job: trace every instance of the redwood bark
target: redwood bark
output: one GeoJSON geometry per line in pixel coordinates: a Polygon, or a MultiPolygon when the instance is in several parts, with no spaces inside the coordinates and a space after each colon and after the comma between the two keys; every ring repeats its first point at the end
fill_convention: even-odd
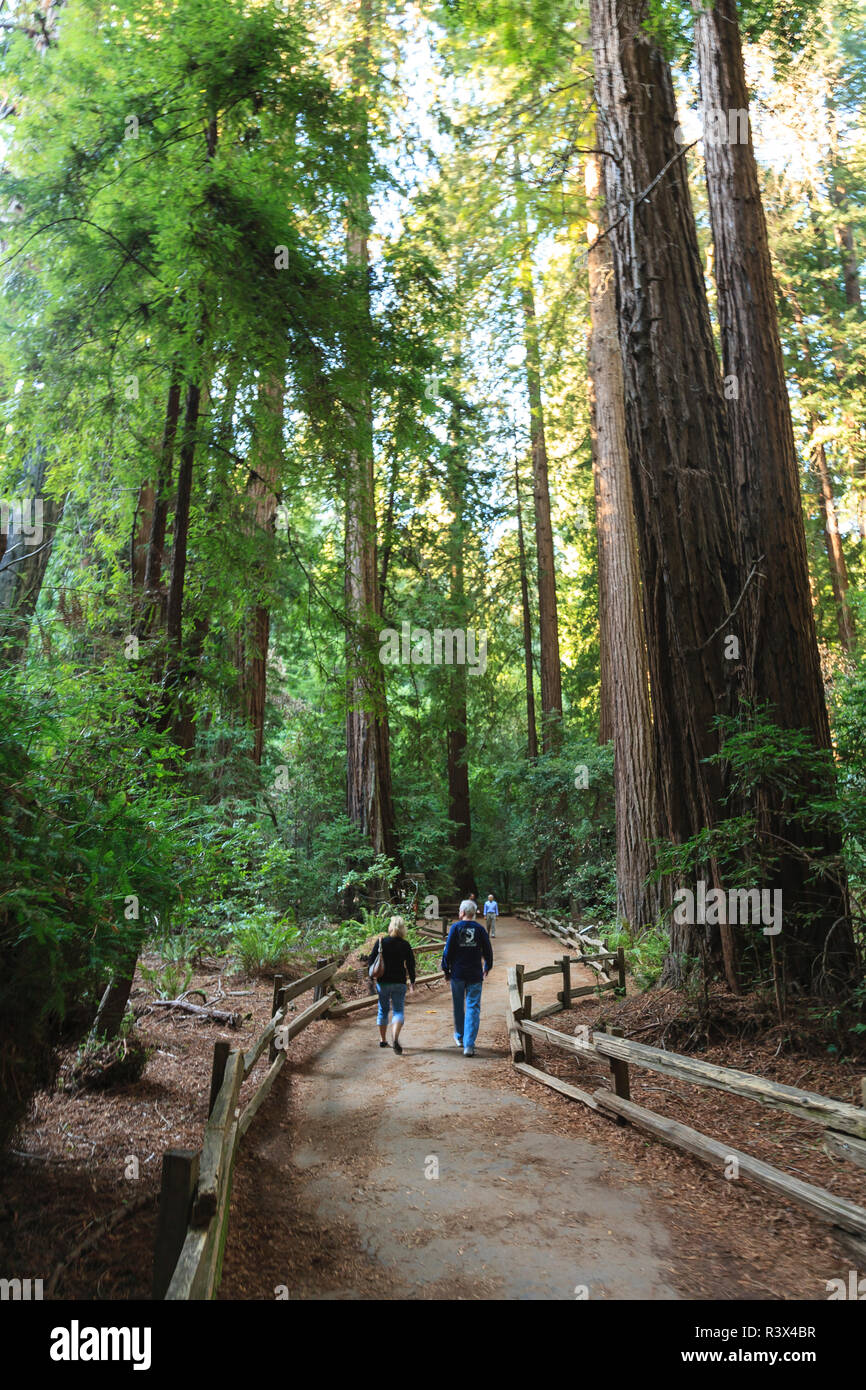
{"type": "Polygon", "coordinates": [[[534,681],[534,667],[532,647],[532,624],[529,595],[522,513],[519,466],[515,460],[515,483],[516,509],[518,528],[518,559],[519,563],[526,691],[527,741],[527,754],[530,760],[536,760],[538,756],[538,745],[535,704],[534,681]]]}
{"type": "MultiPolygon", "coordinates": [[[[446,690],[447,776],[450,819],[453,823],[451,845],[454,852],[454,879],[460,893],[464,895],[475,888],[473,868],[469,856],[471,837],[471,811],[468,758],[468,678],[466,665],[454,663],[445,674],[446,690]]],[[[447,461],[447,502],[451,515],[448,538],[449,593],[448,626],[466,631],[468,618],[466,598],[464,548],[466,540],[466,494],[468,471],[461,438],[459,412],[456,401],[452,404],[447,461]]],[[[459,362],[459,349],[455,343],[454,359],[459,362]]]]}
{"type": "Polygon", "coordinates": [[[135,510],[130,549],[130,576],[133,593],[143,590],[148,545],[155,495],[154,484],[147,480],[140,485],[135,510]]]}
{"type": "MultiPolygon", "coordinates": [[[[346,723],[348,815],[376,851],[396,857],[397,843],[391,786],[390,743],[384,669],[380,660],[378,635],[381,625],[381,602],[378,577],[372,418],[368,386],[359,363],[356,378],[356,398],[353,404],[345,508],[345,597],[347,621],[347,718],[346,723]]],[[[369,292],[366,282],[369,265],[366,228],[367,210],[365,205],[350,212],[347,240],[347,263],[362,276],[363,319],[369,323],[369,292]]]]}
{"type": "Polygon", "coordinates": [[[35,502],[38,498],[42,503],[42,540],[36,545],[28,544],[24,526],[15,527],[10,511],[8,534],[3,537],[6,543],[0,556],[0,663],[12,664],[22,660],[26,653],[31,625],[47,569],[58,525],[63,513],[65,498],[55,499],[46,488],[49,469],[47,452],[42,442],[38,440],[25,458],[19,497],[26,505],[33,499],[34,507],[31,519],[36,522],[35,502]]]}
{"type": "Polygon", "coordinates": [[[552,525],[539,341],[528,234],[521,198],[519,161],[515,158],[515,180],[522,246],[518,279],[526,363],[526,381],[530,410],[530,432],[538,580],[539,646],[543,752],[557,752],[562,744],[562,698],[555,560],[552,525]]]}
{"type": "MultiPolygon", "coordinates": [[[[604,741],[613,741],[616,815],[617,916],[636,932],[659,921],[663,905],[661,885],[646,882],[655,865],[653,842],[663,834],[659,811],[645,634],[641,602],[638,551],[627,443],[622,365],[618,336],[612,254],[607,239],[598,240],[598,227],[591,223],[587,232],[590,243],[588,258],[591,325],[589,380],[598,555],[602,698],[604,741]]],[[[596,155],[587,160],[586,181],[589,207],[598,206],[601,177],[596,155]]]]}
{"type": "Polygon", "coordinates": [[[267,688],[267,661],[270,631],[270,609],[264,598],[270,571],[271,549],[275,532],[281,473],[283,413],[283,380],[275,374],[260,389],[260,407],[263,418],[256,435],[255,466],[250,468],[246,490],[249,514],[245,522],[245,531],[255,540],[256,552],[250,563],[248,591],[257,598],[243,618],[238,639],[238,663],[241,699],[245,717],[253,733],[253,761],[259,766],[263,753],[265,712],[267,688]]]}
{"type": "MultiPolygon", "coordinates": [[[[726,783],[722,765],[706,761],[719,752],[719,736],[712,721],[737,709],[737,672],[724,658],[724,640],[738,596],[737,555],[730,494],[731,471],[724,406],[682,147],[676,142],[676,106],[668,64],[640,25],[644,10],[640,0],[591,0],[592,41],[596,57],[596,89],[610,240],[615,270],[628,451],[634,500],[662,818],[669,838],[679,843],[712,826],[722,813],[726,783]]],[[[680,980],[688,958],[709,951],[724,957],[728,982],[736,989],[737,977],[729,932],[672,923],[669,979],[680,980]]],[[[709,878],[717,880],[715,865],[709,865],[709,878]]]]}
{"type": "MultiPolygon", "coordinates": [[[[835,495],[824,446],[819,436],[822,423],[821,418],[811,409],[808,414],[810,433],[810,454],[818,483],[818,500],[822,518],[824,538],[840,642],[846,652],[852,648],[855,637],[854,619],[848,601],[849,582],[846,563],[839,530],[835,495]]],[[[809,380],[814,373],[810,347],[802,310],[796,296],[789,288],[785,292],[798,330],[805,373],[809,380]]]]}
{"type": "MultiPolygon", "coordinates": [[[[378,658],[382,608],[378,577],[377,530],[372,411],[369,377],[363,357],[364,346],[372,341],[368,237],[370,215],[367,191],[362,186],[347,201],[346,264],[356,281],[356,321],[349,342],[350,383],[345,396],[349,420],[348,467],[345,503],[345,598],[347,629],[347,715],[346,726],[348,815],[376,851],[396,859],[398,852],[391,778],[390,739],[384,666],[378,658]]],[[[364,104],[369,100],[372,75],[373,0],[358,0],[358,36],[350,59],[354,92],[364,104]]],[[[372,157],[366,112],[363,108],[356,129],[360,176],[365,179],[372,157]]]]}
{"type": "MultiPolygon", "coordinates": [[[[555,562],[538,329],[528,232],[521,198],[519,162],[515,156],[515,182],[522,245],[518,276],[525,354],[527,392],[530,410],[530,431],[538,586],[539,651],[542,752],[556,755],[562,747],[563,721],[555,562]]],[[[548,901],[554,885],[553,851],[549,842],[536,868],[538,905],[548,901]]],[[[549,809],[548,821],[554,824],[563,822],[568,811],[564,794],[549,809]]]]}
{"type": "Polygon", "coordinates": [[[189,384],[186,395],[182,439],[180,451],[176,502],[174,516],[171,573],[166,612],[166,632],[170,643],[178,652],[181,646],[184,589],[185,585],[193,474],[201,392],[199,385],[189,384]]]}
{"type": "MultiPolygon", "coordinates": [[[[720,329],[725,376],[736,380],[737,393],[729,392],[727,413],[732,446],[734,516],[741,572],[746,586],[739,614],[744,693],[752,702],[769,705],[770,718],[786,729],[805,729],[817,749],[830,749],[831,741],[809,585],[807,553],[794,437],[779,335],[769,243],[751,140],[707,138],[714,113],[747,110],[749,104],[735,0],[716,0],[713,7],[696,11],[695,33],[704,120],[704,159],[714,245],[720,329]]],[[[786,817],[784,794],[765,783],[758,791],[759,824],[771,841],[793,846],[774,869],[774,886],[782,889],[786,926],[780,940],[787,979],[807,989],[833,988],[854,962],[854,942],[847,914],[847,893],[834,878],[815,879],[808,861],[818,850],[838,857],[842,845],[836,828],[826,822],[809,828],[807,858],[803,830],[786,817]]]]}
{"type": "Polygon", "coordinates": [[[150,520],[150,531],[143,580],[144,602],[141,619],[137,630],[140,638],[150,630],[158,614],[162,595],[162,577],[167,519],[170,497],[174,449],[180,412],[181,386],[177,380],[171,382],[168,394],[157,478],[150,520]]]}

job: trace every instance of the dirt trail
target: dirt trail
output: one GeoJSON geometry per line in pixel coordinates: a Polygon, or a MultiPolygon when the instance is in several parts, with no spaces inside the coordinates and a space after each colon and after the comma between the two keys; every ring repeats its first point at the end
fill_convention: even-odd
{"type": "MultiPolygon", "coordinates": [[[[408,997],[402,1057],[380,1047],[371,1016],[323,1024],[314,1053],[270,1101],[276,1114],[239,1168],[221,1296],[254,1298],[533,1299],[677,1299],[670,1279],[674,1240],[648,1191],[636,1183],[634,1170],[598,1145],[565,1133],[549,1111],[518,1089],[509,1075],[503,1013],[507,966],[521,960],[529,969],[552,961],[551,941],[517,919],[503,918],[496,931],[494,971],[485,987],[476,1057],[467,1059],[453,1043],[450,992],[444,984],[408,997]]],[[[537,1006],[554,999],[557,976],[534,982],[532,993],[537,1006]]]]}

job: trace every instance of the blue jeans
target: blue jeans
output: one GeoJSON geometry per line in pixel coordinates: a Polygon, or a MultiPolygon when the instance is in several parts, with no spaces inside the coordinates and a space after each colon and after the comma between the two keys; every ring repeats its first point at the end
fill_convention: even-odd
{"type": "Polygon", "coordinates": [[[404,1019],[404,1009],[407,984],[385,984],[377,983],[377,989],[379,998],[377,1020],[378,1025],[386,1024],[389,1016],[389,1008],[393,1009],[393,1023],[402,1023],[404,1019]]]}
{"type": "Polygon", "coordinates": [[[452,978],[451,985],[455,1034],[462,1038],[464,1050],[473,1048],[475,1043],[480,1023],[480,1012],[482,992],[482,982],[470,983],[460,979],[452,978]]]}

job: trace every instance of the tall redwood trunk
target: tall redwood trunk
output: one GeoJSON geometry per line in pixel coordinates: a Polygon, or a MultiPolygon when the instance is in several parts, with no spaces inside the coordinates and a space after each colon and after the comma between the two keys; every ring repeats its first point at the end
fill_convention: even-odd
{"type": "Polygon", "coordinates": [[[148,546],[156,488],[150,480],[146,480],[140,486],[136,504],[130,546],[130,576],[133,593],[138,595],[143,588],[148,546]]]}
{"type": "MultiPolygon", "coordinates": [[[[724,643],[739,590],[730,491],[730,468],[725,411],[682,148],[676,141],[676,106],[668,64],[641,26],[642,0],[590,0],[601,147],[609,153],[603,163],[610,241],[615,271],[628,448],[634,500],[662,818],[668,836],[677,844],[712,826],[722,812],[726,784],[722,766],[706,761],[720,750],[714,719],[736,710],[737,672],[724,656],[724,643]]],[[[673,922],[668,978],[680,980],[689,958],[709,951],[723,955],[729,985],[738,986],[730,931],[673,922]]],[[[718,870],[711,863],[707,875],[715,884],[718,870]]]]}
{"type": "Polygon", "coordinates": [[[171,572],[166,611],[166,632],[170,643],[179,653],[182,637],[183,602],[186,573],[193,473],[201,394],[198,384],[190,384],[187,388],[179,463],[176,500],[173,522],[173,534],[171,572]]]}
{"type": "Polygon", "coordinates": [[[179,381],[173,380],[170,385],[167,400],[159,464],[150,519],[150,530],[143,579],[143,602],[140,621],[137,629],[139,637],[145,635],[158,618],[163,596],[162,577],[167,520],[170,498],[174,449],[180,413],[181,388],[179,381]]]}
{"type": "MultiPolygon", "coordinates": [[[[656,864],[652,844],[661,834],[644,626],[641,604],[638,552],[626,432],[622,363],[618,337],[612,255],[607,239],[598,240],[598,227],[590,222],[588,264],[592,334],[589,367],[589,378],[598,551],[600,640],[602,656],[602,710],[607,712],[607,741],[613,740],[616,814],[617,916],[636,932],[659,921],[663,904],[661,886],[646,882],[656,864]]],[[[590,155],[585,172],[589,207],[598,206],[601,177],[597,157],[590,155]]]]}
{"type": "MultiPolygon", "coordinates": [[[[849,579],[838,524],[836,501],[825,448],[820,433],[823,421],[810,409],[808,416],[810,432],[810,455],[817,478],[819,508],[822,518],[824,539],[833,594],[838,633],[842,647],[847,652],[852,648],[855,635],[854,620],[848,600],[849,579]]],[[[784,292],[789,303],[798,331],[806,380],[811,381],[815,375],[808,336],[802,310],[796,295],[787,287],[784,292]]]]}
{"type": "MultiPolygon", "coordinates": [[[[714,6],[696,11],[695,32],[704,120],[704,158],[714,246],[720,328],[725,377],[736,382],[736,393],[728,391],[728,421],[732,445],[734,520],[745,589],[738,616],[744,692],[752,702],[769,705],[770,718],[785,728],[806,730],[815,748],[830,749],[830,733],[809,586],[807,555],[794,436],[784,374],[768,238],[751,140],[707,138],[715,113],[747,110],[749,104],[735,0],[715,0],[714,6]]],[[[787,797],[766,783],[758,791],[759,824],[773,843],[793,846],[775,867],[773,886],[782,889],[785,920],[780,942],[787,978],[806,989],[831,988],[831,977],[843,975],[854,961],[854,946],[844,889],[828,878],[815,879],[809,862],[818,848],[837,856],[842,845],[836,828],[827,823],[811,826],[807,835],[786,816],[787,797]]]]}
{"type": "Polygon", "coordinates": [[[247,592],[255,599],[243,617],[238,635],[237,652],[241,702],[246,720],[253,733],[253,762],[260,765],[263,752],[265,711],[267,687],[267,662],[270,632],[270,608],[265,599],[271,571],[271,555],[279,497],[282,453],[283,405],[283,379],[275,372],[259,390],[260,424],[255,436],[255,448],[246,486],[247,515],[244,524],[245,531],[254,540],[255,552],[249,564],[247,592]]]}
{"type": "MultiPolygon", "coordinates": [[[[521,239],[521,255],[518,271],[518,282],[525,354],[527,392],[530,410],[530,431],[538,588],[539,656],[542,728],[541,733],[543,753],[558,753],[562,747],[563,725],[562,694],[555,564],[539,340],[528,229],[522,198],[519,159],[515,153],[515,190],[521,239]]],[[[548,843],[536,868],[538,903],[546,902],[553,888],[554,870],[552,849],[548,843]]],[[[562,795],[546,811],[546,823],[563,823],[567,812],[566,798],[562,795]]]]}
{"type": "Polygon", "coordinates": [[[539,646],[542,725],[542,747],[545,752],[558,751],[562,741],[562,697],[555,562],[549,484],[548,462],[541,380],[541,368],[537,319],[525,217],[521,212],[523,249],[519,271],[519,285],[526,364],[526,383],[530,409],[530,434],[538,580],[539,646]]]}
{"type": "MultiPolygon", "coordinates": [[[[848,191],[849,175],[839,157],[838,125],[834,91],[828,86],[825,94],[830,140],[830,166],[827,179],[831,201],[840,218],[833,229],[839,257],[847,309],[858,322],[862,322],[863,312],[859,270],[859,261],[852,228],[848,217],[850,206],[848,191]]],[[[857,481],[857,500],[860,537],[866,540],[866,440],[862,421],[844,409],[843,418],[847,433],[852,475],[857,481]]],[[[841,336],[836,355],[836,371],[841,381],[843,373],[840,369],[848,354],[847,342],[841,336]]],[[[857,371],[851,395],[863,390],[862,372],[857,371]]]]}
{"type": "MultiPolygon", "coordinates": [[[[347,206],[346,265],[355,278],[356,323],[349,347],[351,382],[346,398],[349,419],[344,526],[347,688],[346,746],[347,750],[347,809],[349,817],[377,852],[397,857],[397,841],[391,779],[390,741],[384,668],[379,658],[379,634],[382,610],[378,576],[373,433],[371,392],[362,350],[374,337],[370,298],[368,232],[370,219],[367,191],[362,188],[351,196],[347,206]]],[[[372,71],[371,45],[373,21],[371,0],[359,0],[359,34],[351,59],[355,91],[368,100],[372,71]]],[[[367,119],[364,113],[357,124],[357,145],[362,179],[371,165],[371,152],[367,119]]]]}
{"type": "MultiPolygon", "coordinates": [[[[445,699],[449,817],[452,822],[451,845],[454,855],[454,877],[459,893],[464,896],[474,888],[474,876],[469,855],[471,839],[471,811],[468,756],[468,678],[466,665],[454,663],[444,674],[446,685],[445,699]]],[[[464,549],[467,537],[466,500],[468,473],[457,405],[454,401],[450,417],[447,462],[446,499],[451,518],[448,531],[447,546],[449,579],[448,628],[466,630],[468,623],[464,549]]],[[[459,362],[459,346],[454,344],[454,359],[459,362]]]]}
{"type": "Polygon", "coordinates": [[[21,517],[10,509],[7,531],[0,540],[0,664],[12,664],[22,660],[26,653],[31,625],[47,570],[57,528],[63,513],[65,498],[55,499],[46,487],[49,474],[48,456],[43,441],[35,441],[24,460],[17,505],[23,504],[24,513],[21,517]],[[37,523],[37,500],[42,506],[42,535],[36,544],[30,543],[36,538],[34,529],[37,523]]]}
{"type": "Polygon", "coordinates": [[[532,645],[532,624],[529,595],[522,513],[519,466],[515,459],[515,483],[516,509],[518,528],[518,556],[520,579],[526,695],[527,741],[527,756],[534,761],[538,756],[538,745],[535,704],[534,681],[534,669],[532,645]]]}

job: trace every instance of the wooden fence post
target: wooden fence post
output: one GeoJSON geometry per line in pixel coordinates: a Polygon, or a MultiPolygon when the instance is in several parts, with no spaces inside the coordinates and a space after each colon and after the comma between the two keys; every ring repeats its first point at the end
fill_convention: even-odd
{"type": "Polygon", "coordinates": [[[212,1113],[216,1099],[222,1085],[227,1061],[231,1046],[230,1042],[219,1040],[214,1045],[210,1093],[208,1109],[208,1116],[212,1113]]]}
{"type": "MultiPolygon", "coordinates": [[[[288,1003],[287,993],[289,986],[282,986],[275,998],[274,1014],[281,1010],[285,1011],[288,1003]]],[[[269,1063],[272,1064],[276,1059],[279,1048],[277,1042],[277,1035],[278,1029],[275,1029],[274,1034],[271,1040],[269,1051],[269,1063]]]]}
{"type": "MultiPolygon", "coordinates": [[[[523,1033],[524,1060],[528,1065],[533,1065],[533,1038],[527,1033],[523,1033]]],[[[532,995],[523,995],[523,1020],[531,1020],[532,1012],[532,995]]],[[[520,980],[521,990],[523,982],[521,974],[520,980]]]]}
{"type": "Polygon", "coordinates": [[[162,1173],[152,1279],[152,1299],[156,1301],[164,1300],[185,1240],[195,1188],[199,1174],[200,1152],[178,1149],[169,1149],[163,1154],[162,1173]]]}
{"type": "MultiPolygon", "coordinates": [[[[327,983],[315,985],[313,993],[313,1002],[317,1002],[328,989],[328,984],[327,983]]],[[[316,961],[316,970],[320,969],[329,963],[329,958],[318,958],[316,961]]]]}
{"type": "Polygon", "coordinates": [[[567,955],[562,957],[559,963],[561,967],[563,979],[563,990],[559,992],[558,997],[565,1010],[569,1009],[571,1001],[571,990],[570,959],[567,955]]]}
{"type": "MultiPolygon", "coordinates": [[[[615,1094],[626,1100],[630,1099],[629,1065],[625,1060],[610,1059],[610,1068],[615,1094]]],[[[610,1032],[611,1036],[623,1037],[623,1029],[619,1027],[611,1027],[610,1032]]],[[[617,1116],[616,1123],[620,1126],[626,1125],[627,1121],[621,1116],[617,1116]]]]}
{"type": "Polygon", "coordinates": [[[624,949],[621,945],[617,950],[617,965],[619,980],[619,988],[625,992],[626,986],[626,970],[624,949]]]}
{"type": "Polygon", "coordinates": [[[522,1002],[524,998],[524,980],[525,966],[522,964],[516,964],[515,967],[518,988],[521,1000],[522,1002]]]}
{"type": "Polygon", "coordinates": [[[282,974],[275,974],[274,979],[273,994],[273,998],[271,1016],[272,1017],[276,1014],[278,1006],[278,996],[284,982],[284,978],[282,974]]]}

